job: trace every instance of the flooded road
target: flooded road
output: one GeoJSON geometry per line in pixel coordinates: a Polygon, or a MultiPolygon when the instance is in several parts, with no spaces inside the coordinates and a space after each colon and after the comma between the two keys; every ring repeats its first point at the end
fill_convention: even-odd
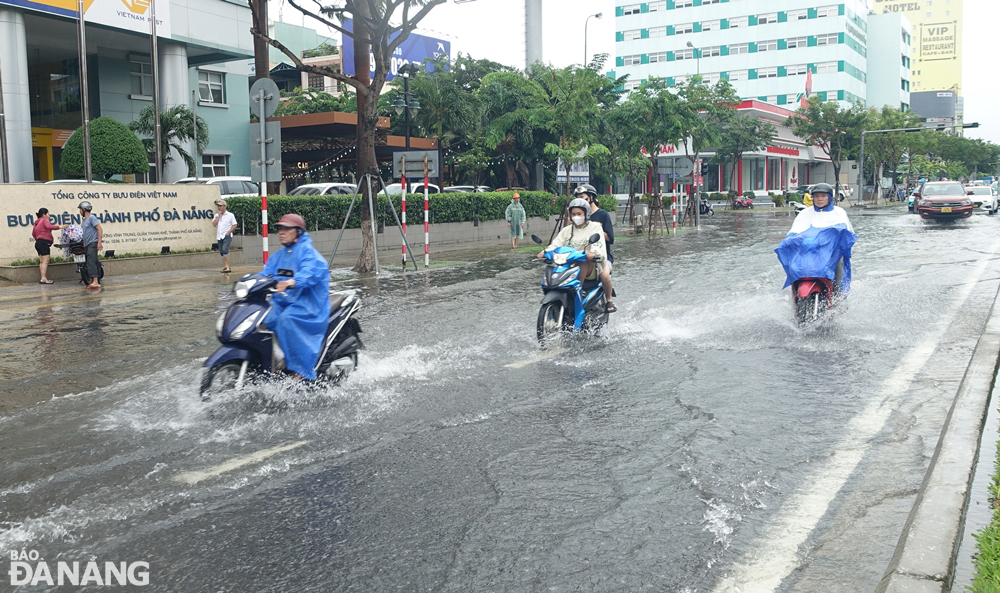
{"type": "Polygon", "coordinates": [[[791,226],[790,214],[761,212],[719,213],[697,233],[616,243],[615,283],[619,307],[603,336],[540,352],[534,336],[542,267],[528,260],[533,253],[490,252],[477,260],[405,275],[393,270],[375,281],[335,271],[335,288],[362,288],[363,350],[358,371],[339,387],[307,392],[286,384],[256,387],[251,395],[202,404],[197,394],[201,362],[215,348],[214,319],[232,298],[221,275],[169,273],[112,282],[99,296],[65,286],[44,297],[19,290],[0,292],[0,389],[44,402],[0,415],[0,591],[76,591],[83,586],[12,586],[6,577],[11,551],[34,550],[55,570],[56,562],[148,562],[149,590],[158,591],[717,591],[873,591],[884,573],[923,477],[949,407],[1000,286],[1000,218],[983,216],[948,226],[929,225],[897,207],[849,213],[858,233],[852,294],[834,318],[814,328],[798,329],[774,249],[791,226]]]}

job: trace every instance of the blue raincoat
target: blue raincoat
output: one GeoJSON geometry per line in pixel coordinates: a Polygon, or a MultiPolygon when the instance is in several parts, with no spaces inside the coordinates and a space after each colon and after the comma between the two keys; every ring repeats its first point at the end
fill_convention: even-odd
{"type": "Polygon", "coordinates": [[[786,273],[786,282],[783,289],[799,279],[809,277],[835,280],[839,261],[843,259],[843,275],[839,288],[841,295],[846,296],[850,288],[851,276],[851,250],[857,239],[845,210],[830,203],[824,209],[818,209],[814,206],[801,211],[797,216],[788,234],[775,251],[786,273]]]}
{"type": "Polygon", "coordinates": [[[284,246],[270,257],[262,272],[282,280],[280,271],[291,271],[296,284],[282,293],[274,294],[271,299],[272,307],[265,320],[266,326],[274,332],[286,358],[286,368],[308,379],[316,379],[315,369],[328,325],[330,312],[329,283],[330,274],[327,262],[313,246],[311,237],[304,232],[293,245],[284,246]]]}

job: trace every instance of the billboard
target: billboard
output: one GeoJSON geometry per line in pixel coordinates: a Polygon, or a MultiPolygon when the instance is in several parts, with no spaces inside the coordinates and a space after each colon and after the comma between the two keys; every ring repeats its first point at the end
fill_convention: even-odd
{"type": "MultiPolygon", "coordinates": [[[[151,4],[154,0],[84,0],[84,7],[86,22],[141,33],[149,34],[151,27],[150,18],[151,4]]],[[[40,12],[76,19],[78,14],[78,0],[0,0],[0,5],[9,5],[40,12]]],[[[170,22],[170,1],[158,0],[155,5],[157,16],[157,36],[167,38],[171,37],[170,22]]]]}
{"type": "MultiPolygon", "coordinates": [[[[391,60],[390,67],[386,80],[392,80],[398,73],[400,66],[411,63],[421,64],[426,59],[431,59],[443,56],[450,59],[450,41],[442,40],[413,33],[407,37],[394,52],[391,60]]],[[[343,52],[342,67],[345,74],[349,76],[355,76],[354,61],[354,44],[352,38],[344,36],[342,44],[343,52]]],[[[343,27],[349,31],[353,31],[353,19],[346,19],[343,23],[343,27]]],[[[371,74],[374,74],[374,57],[370,57],[371,74]]],[[[427,70],[432,71],[430,65],[427,70]]]]}
{"type": "Polygon", "coordinates": [[[874,0],[874,10],[880,13],[903,13],[912,24],[911,55],[911,92],[938,90],[953,90],[961,92],[962,74],[962,0],[951,0],[947,3],[939,2],[920,2],[912,0],[874,0]]]}

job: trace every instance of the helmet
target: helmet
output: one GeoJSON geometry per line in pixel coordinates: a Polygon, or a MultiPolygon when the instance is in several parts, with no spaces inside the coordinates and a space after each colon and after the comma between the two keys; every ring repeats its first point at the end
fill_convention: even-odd
{"type": "Polygon", "coordinates": [[[294,213],[284,214],[274,226],[276,228],[286,227],[291,228],[297,228],[304,232],[306,231],[306,227],[304,219],[300,216],[294,213]]]}
{"type": "Polygon", "coordinates": [[[574,191],[574,196],[581,196],[588,193],[595,197],[597,196],[597,191],[592,185],[588,184],[582,184],[577,187],[574,191]]]}
{"type": "Polygon", "coordinates": [[[568,203],[567,211],[568,211],[574,208],[582,208],[585,212],[586,220],[590,220],[590,206],[586,199],[580,198],[575,198],[568,203]]]}
{"type": "Polygon", "coordinates": [[[79,204],[78,208],[82,209],[89,212],[92,211],[92,206],[89,201],[83,201],[79,204]]]}
{"type": "Polygon", "coordinates": [[[828,184],[824,183],[819,183],[812,187],[810,193],[814,196],[817,192],[822,193],[826,193],[831,200],[833,199],[834,190],[833,187],[828,184]]]}

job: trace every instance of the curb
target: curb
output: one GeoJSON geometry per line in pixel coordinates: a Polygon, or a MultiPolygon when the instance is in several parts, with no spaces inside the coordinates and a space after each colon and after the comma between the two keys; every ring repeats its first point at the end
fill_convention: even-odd
{"type": "Polygon", "coordinates": [[[910,513],[884,577],[876,589],[876,593],[948,593],[955,578],[955,568],[964,531],[967,511],[993,384],[1000,361],[1000,312],[996,309],[996,297],[984,332],[979,339],[950,409],[919,493],[910,513]]]}

